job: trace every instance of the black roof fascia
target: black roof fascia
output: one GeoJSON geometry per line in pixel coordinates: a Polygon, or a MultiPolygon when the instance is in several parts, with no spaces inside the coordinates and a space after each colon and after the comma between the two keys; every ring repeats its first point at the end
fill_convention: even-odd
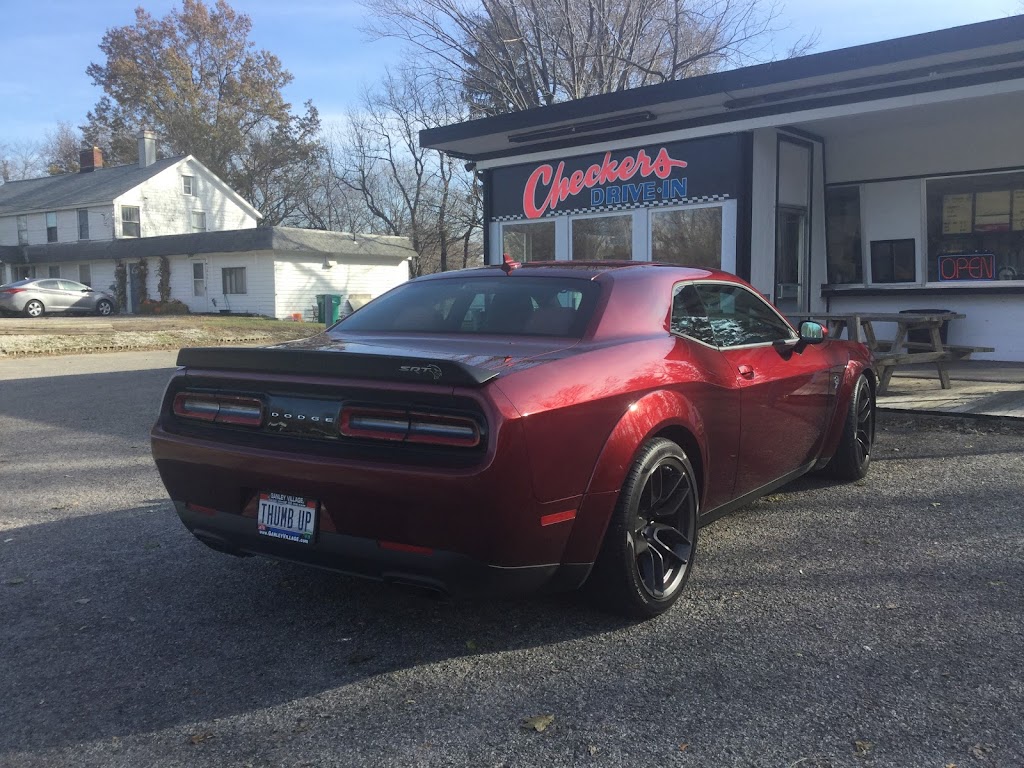
{"type": "Polygon", "coordinates": [[[616,131],[612,133],[575,137],[555,142],[511,148],[477,155],[467,159],[482,161],[577,147],[583,144],[598,144],[602,142],[639,137],[646,135],[713,125],[726,126],[730,123],[751,119],[819,108],[942,90],[1024,77],[1024,66],[1013,69],[979,73],[864,92],[837,95],[716,114],[688,120],[646,124],[641,127],[616,131]]]}
{"type": "Polygon", "coordinates": [[[819,53],[649,86],[590,97],[421,131],[420,142],[422,146],[433,146],[495,134],[526,130],[547,125],[633,109],[647,108],[656,104],[773,85],[826,75],[833,75],[978,48],[1016,42],[1024,38],[1024,15],[999,19],[819,53]]]}

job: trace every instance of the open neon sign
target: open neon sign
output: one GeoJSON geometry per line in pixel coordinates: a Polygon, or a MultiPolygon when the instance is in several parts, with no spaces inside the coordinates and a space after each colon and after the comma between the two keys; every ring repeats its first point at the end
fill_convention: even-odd
{"type": "Polygon", "coordinates": [[[979,253],[977,254],[943,254],[938,257],[938,271],[940,281],[995,280],[995,255],[990,253],[979,253]]]}

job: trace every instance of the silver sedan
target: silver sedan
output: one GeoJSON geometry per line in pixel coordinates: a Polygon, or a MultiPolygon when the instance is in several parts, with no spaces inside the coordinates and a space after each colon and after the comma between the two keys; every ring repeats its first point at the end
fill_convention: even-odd
{"type": "Polygon", "coordinates": [[[70,280],[49,278],[51,279],[24,279],[0,286],[0,313],[17,313],[34,318],[50,312],[70,312],[93,313],[105,316],[112,314],[115,310],[114,297],[105,292],[97,291],[86,285],[70,280]]]}

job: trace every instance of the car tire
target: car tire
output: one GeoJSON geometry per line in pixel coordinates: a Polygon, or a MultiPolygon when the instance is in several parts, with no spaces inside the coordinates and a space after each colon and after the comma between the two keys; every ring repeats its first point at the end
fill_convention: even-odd
{"type": "Polygon", "coordinates": [[[102,316],[110,316],[113,312],[113,304],[108,300],[104,299],[97,302],[96,309],[96,314],[102,316]]]}
{"type": "Polygon", "coordinates": [[[23,313],[26,317],[35,318],[41,317],[45,312],[44,304],[38,300],[31,300],[23,307],[23,313]]]}
{"type": "Polygon", "coordinates": [[[628,473],[607,530],[602,548],[586,586],[590,599],[601,609],[633,618],[645,619],[654,617],[666,611],[675,603],[689,578],[697,545],[699,491],[695,473],[685,452],[673,441],[655,437],[643,444],[628,473]]]}
{"type": "Polygon", "coordinates": [[[855,383],[847,411],[839,444],[836,452],[826,467],[825,472],[835,479],[846,482],[856,481],[866,476],[870,465],[871,455],[875,434],[875,403],[874,394],[866,375],[861,374],[855,383]]]}

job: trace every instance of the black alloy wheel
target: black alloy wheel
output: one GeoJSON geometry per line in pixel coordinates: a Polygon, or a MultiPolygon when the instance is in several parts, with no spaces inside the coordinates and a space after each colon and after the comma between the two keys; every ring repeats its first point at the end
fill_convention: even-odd
{"type": "Polygon", "coordinates": [[[601,607],[636,618],[649,618],[666,611],[678,598],[691,572],[697,542],[699,491],[694,471],[686,455],[678,445],[666,439],[654,438],[643,445],[627,477],[588,588],[601,607]]]}
{"type": "Polygon", "coordinates": [[[868,472],[875,435],[875,398],[866,376],[861,374],[855,384],[851,396],[843,431],[837,451],[828,465],[827,470],[837,479],[845,481],[853,481],[863,478],[868,472]]]}

